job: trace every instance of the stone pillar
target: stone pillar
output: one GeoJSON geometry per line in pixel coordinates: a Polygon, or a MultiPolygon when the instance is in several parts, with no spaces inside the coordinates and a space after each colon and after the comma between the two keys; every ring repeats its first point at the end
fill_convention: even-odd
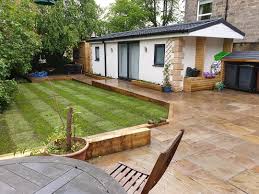
{"type": "Polygon", "coordinates": [[[173,89],[175,92],[182,91],[183,89],[183,77],[184,71],[183,73],[184,67],[182,61],[184,57],[183,49],[184,45],[184,41],[183,38],[179,37],[181,38],[174,38],[173,41],[174,41],[172,53],[172,66],[171,70],[172,84],[173,89]]]}

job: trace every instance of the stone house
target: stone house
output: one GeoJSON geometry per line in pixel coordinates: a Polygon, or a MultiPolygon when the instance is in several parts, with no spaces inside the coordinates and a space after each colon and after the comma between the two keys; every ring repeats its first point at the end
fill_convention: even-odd
{"type": "Polygon", "coordinates": [[[199,20],[211,19],[216,18],[222,18],[233,25],[237,27],[241,30],[246,33],[245,40],[235,40],[234,50],[259,50],[259,0],[185,0],[185,22],[191,22],[199,20]]]}

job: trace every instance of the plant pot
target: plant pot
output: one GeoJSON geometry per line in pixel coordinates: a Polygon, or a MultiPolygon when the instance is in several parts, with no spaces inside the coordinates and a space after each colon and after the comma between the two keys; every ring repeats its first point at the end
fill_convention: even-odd
{"type": "Polygon", "coordinates": [[[164,86],[162,87],[163,91],[163,92],[167,93],[171,93],[172,91],[172,87],[170,86],[164,86]]]}
{"type": "Polygon", "coordinates": [[[86,159],[87,150],[89,146],[89,144],[85,139],[77,137],[72,137],[72,140],[78,141],[82,141],[85,142],[85,146],[81,149],[80,150],[73,153],[65,154],[61,155],[53,154],[49,153],[49,155],[54,156],[58,156],[71,158],[80,160],[85,161],[86,159]]]}

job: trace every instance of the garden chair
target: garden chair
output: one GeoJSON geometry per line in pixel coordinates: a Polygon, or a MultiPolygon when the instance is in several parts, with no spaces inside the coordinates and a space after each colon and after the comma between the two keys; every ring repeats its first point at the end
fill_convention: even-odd
{"type": "Polygon", "coordinates": [[[154,187],[161,178],[168,167],[177,149],[182,137],[184,133],[184,130],[180,130],[175,139],[169,148],[164,152],[160,154],[152,170],[150,175],[139,171],[126,165],[122,163],[118,163],[115,168],[111,171],[110,175],[118,182],[119,182],[122,187],[128,192],[126,193],[139,194],[148,194],[150,190],[154,187]]]}

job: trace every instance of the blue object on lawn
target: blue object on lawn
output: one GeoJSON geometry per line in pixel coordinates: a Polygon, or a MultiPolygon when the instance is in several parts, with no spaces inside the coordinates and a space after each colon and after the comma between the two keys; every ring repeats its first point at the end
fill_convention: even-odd
{"type": "Polygon", "coordinates": [[[39,77],[37,78],[47,77],[48,75],[49,74],[45,71],[40,71],[42,72],[35,72],[31,74],[31,77],[39,77]]]}

